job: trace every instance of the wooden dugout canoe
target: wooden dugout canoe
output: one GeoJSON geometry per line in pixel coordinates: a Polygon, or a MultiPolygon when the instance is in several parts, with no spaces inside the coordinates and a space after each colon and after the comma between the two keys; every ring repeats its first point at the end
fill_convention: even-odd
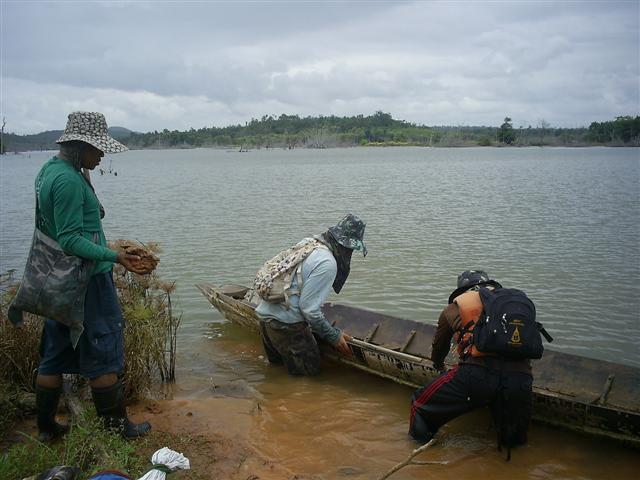
{"type": "MultiPolygon", "coordinates": [[[[621,442],[640,449],[640,368],[549,350],[545,350],[542,359],[533,362],[534,421],[548,425],[621,442]]],[[[345,357],[329,346],[321,344],[322,354],[330,359],[410,387],[418,388],[423,386],[438,374],[428,357],[436,326],[333,303],[326,303],[323,308],[326,318],[334,325],[348,332],[354,339],[349,341],[354,357],[345,357]]],[[[215,308],[226,318],[258,334],[258,318],[254,310],[255,305],[245,299],[246,287],[231,285],[217,287],[200,283],[197,287],[215,308]]],[[[452,367],[457,361],[453,351],[447,358],[446,364],[452,367]]]]}

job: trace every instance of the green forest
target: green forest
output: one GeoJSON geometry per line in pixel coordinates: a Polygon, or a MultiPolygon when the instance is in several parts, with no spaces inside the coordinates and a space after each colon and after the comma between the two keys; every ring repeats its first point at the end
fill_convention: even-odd
{"type": "MultiPolygon", "coordinates": [[[[140,133],[117,127],[110,129],[112,135],[132,149],[193,148],[207,147],[230,148],[241,150],[268,148],[321,148],[363,146],[421,146],[444,147],[487,146],[640,146],[640,116],[621,116],[611,121],[593,122],[588,127],[576,128],[555,128],[542,119],[536,126],[514,127],[512,119],[507,116],[499,127],[485,126],[425,126],[394,119],[391,114],[379,111],[372,115],[344,117],[331,116],[303,117],[296,115],[264,116],[260,119],[252,119],[243,125],[191,129],[186,131],[168,130],[140,133]]],[[[62,132],[57,130],[33,135],[4,134],[3,152],[56,149],[55,140],[62,132]]]]}

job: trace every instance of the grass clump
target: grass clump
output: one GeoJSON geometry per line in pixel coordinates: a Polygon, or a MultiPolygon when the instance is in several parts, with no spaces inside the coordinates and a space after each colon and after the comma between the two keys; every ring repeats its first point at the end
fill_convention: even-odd
{"type": "Polygon", "coordinates": [[[0,437],[4,436],[18,418],[30,408],[25,408],[25,393],[33,392],[39,359],[39,346],[43,323],[36,315],[24,314],[24,324],[18,328],[14,327],[6,316],[9,305],[17,290],[17,285],[13,277],[14,270],[0,275],[0,364],[4,365],[0,370],[0,437]]]}
{"type": "MultiPolygon", "coordinates": [[[[141,399],[150,394],[156,382],[170,382],[175,380],[176,339],[181,317],[173,315],[171,294],[175,289],[175,284],[163,281],[154,273],[142,276],[127,272],[121,265],[114,265],[114,278],[125,321],[124,339],[125,343],[125,366],[123,377],[126,398],[130,400],[141,399]]],[[[14,423],[27,409],[24,405],[25,394],[34,392],[37,368],[40,361],[39,348],[43,324],[42,317],[26,314],[24,325],[19,328],[13,326],[7,316],[8,307],[18,288],[18,282],[13,278],[14,270],[0,276],[0,361],[3,367],[0,371],[0,438],[4,438],[14,423]]],[[[159,252],[158,245],[148,244],[144,246],[155,254],[159,252]]],[[[80,379],[76,383],[86,389],[86,383],[80,379]]],[[[111,248],[118,249],[119,242],[115,242],[111,248]]]]}
{"type": "Polygon", "coordinates": [[[69,431],[62,441],[48,446],[25,434],[25,442],[13,445],[0,457],[0,479],[18,479],[32,476],[58,465],[65,465],[78,467],[81,473],[79,478],[87,478],[100,470],[119,470],[135,478],[145,473],[149,462],[135,453],[135,443],[128,442],[119,435],[103,429],[99,420],[91,410],[81,416],[76,417],[69,431]]]}
{"type": "Polygon", "coordinates": [[[23,325],[17,329],[8,321],[7,314],[8,307],[16,292],[18,286],[13,277],[14,270],[0,275],[0,355],[2,363],[8,367],[0,370],[0,382],[5,382],[19,388],[30,389],[35,379],[37,367],[39,363],[39,347],[43,323],[36,315],[25,314],[23,325]]]}
{"type": "MultiPolygon", "coordinates": [[[[125,321],[125,369],[124,373],[125,395],[128,399],[140,399],[149,394],[152,386],[156,381],[171,382],[175,380],[175,367],[177,331],[182,318],[173,314],[171,294],[175,289],[175,283],[163,281],[155,272],[147,275],[138,275],[127,271],[120,265],[114,265],[114,276],[125,321]]],[[[143,246],[154,255],[161,252],[157,244],[149,243],[143,246]]],[[[119,240],[109,246],[114,249],[118,250],[129,241],[119,240]]]]}

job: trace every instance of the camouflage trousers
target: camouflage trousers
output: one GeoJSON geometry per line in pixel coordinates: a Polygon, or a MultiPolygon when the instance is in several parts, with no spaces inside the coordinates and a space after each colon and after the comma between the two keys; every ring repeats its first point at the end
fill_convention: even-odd
{"type": "Polygon", "coordinates": [[[319,348],[308,323],[302,322],[291,324],[284,323],[274,319],[260,320],[260,331],[263,344],[269,362],[285,365],[289,374],[296,376],[310,376],[319,374],[321,361],[319,348]]]}

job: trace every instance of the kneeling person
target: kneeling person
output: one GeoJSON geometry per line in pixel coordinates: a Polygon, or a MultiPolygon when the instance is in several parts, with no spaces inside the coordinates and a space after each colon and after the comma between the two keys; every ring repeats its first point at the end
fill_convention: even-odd
{"type": "Polygon", "coordinates": [[[365,223],[353,214],[348,214],[336,225],[319,235],[305,239],[272,259],[259,271],[253,289],[261,298],[256,310],[260,320],[260,330],[265,351],[271,363],[284,363],[290,375],[314,375],[320,373],[320,351],[314,335],[332,345],[344,355],[350,355],[351,351],[347,343],[350,338],[347,334],[329,323],[320,308],[328,296],[332,287],[336,294],[340,292],[349,275],[352,250],[361,250],[366,257],[367,250],[363,242],[365,223]],[[274,284],[284,281],[284,294],[273,297],[271,290],[274,284]],[[281,273],[285,269],[289,272],[281,278],[273,278],[281,273]],[[266,277],[261,276],[261,272],[268,272],[266,277]]]}

